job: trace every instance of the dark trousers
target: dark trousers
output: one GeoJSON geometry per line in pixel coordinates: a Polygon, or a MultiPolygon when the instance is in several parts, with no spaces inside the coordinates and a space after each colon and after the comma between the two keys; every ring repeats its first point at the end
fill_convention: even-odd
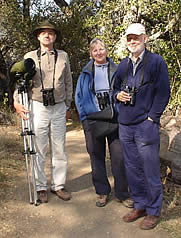
{"type": "Polygon", "coordinates": [[[159,216],[161,211],[162,203],[162,186],[160,176],[159,148],[160,144],[159,125],[148,120],[146,120],[136,125],[128,126],[123,125],[119,124],[119,135],[121,143],[123,146],[123,153],[125,164],[126,171],[131,198],[134,200],[134,207],[137,209],[146,209],[147,214],[152,215],[159,216]]]}
{"type": "Polygon", "coordinates": [[[92,174],[92,180],[95,187],[96,193],[100,195],[108,195],[111,191],[111,187],[107,175],[105,159],[106,153],[106,139],[107,137],[108,146],[110,154],[111,168],[112,173],[114,180],[114,185],[115,195],[118,199],[123,200],[127,199],[129,197],[128,188],[123,159],[122,153],[122,149],[120,143],[118,135],[118,131],[113,133],[106,137],[99,139],[95,138],[94,133],[90,130],[89,125],[87,120],[82,122],[83,127],[85,136],[87,150],[89,154],[91,162],[92,174]]]}

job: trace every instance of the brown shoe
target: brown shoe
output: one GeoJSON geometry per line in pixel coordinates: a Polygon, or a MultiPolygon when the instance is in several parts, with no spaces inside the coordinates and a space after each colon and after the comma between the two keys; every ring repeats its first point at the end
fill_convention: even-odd
{"type": "Polygon", "coordinates": [[[131,212],[127,213],[124,217],[123,215],[123,221],[126,222],[132,222],[137,220],[137,219],[146,215],[146,211],[144,210],[138,210],[134,208],[133,208],[131,212]]]}
{"type": "Polygon", "coordinates": [[[99,207],[104,207],[107,203],[109,199],[109,195],[99,195],[98,200],[96,202],[96,206],[99,207]]]}
{"type": "Polygon", "coordinates": [[[40,190],[42,191],[37,191],[38,201],[38,202],[43,203],[47,203],[48,201],[48,195],[46,190],[40,190]]]}
{"type": "Polygon", "coordinates": [[[52,190],[50,191],[55,194],[61,199],[65,201],[67,201],[71,199],[71,194],[64,188],[60,189],[56,191],[52,190]]]}
{"type": "Polygon", "coordinates": [[[130,198],[123,200],[121,200],[117,198],[115,198],[116,201],[122,203],[125,207],[132,208],[134,207],[134,201],[130,198]]]}
{"type": "Polygon", "coordinates": [[[159,216],[147,215],[140,224],[140,229],[147,230],[154,229],[152,228],[156,227],[160,219],[159,220],[159,216]]]}

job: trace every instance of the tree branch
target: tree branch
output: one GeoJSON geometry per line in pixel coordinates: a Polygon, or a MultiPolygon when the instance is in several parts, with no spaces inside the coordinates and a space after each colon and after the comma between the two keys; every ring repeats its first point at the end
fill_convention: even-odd
{"type": "Polygon", "coordinates": [[[68,3],[64,0],[54,0],[55,2],[59,7],[68,6],[68,3]]]}

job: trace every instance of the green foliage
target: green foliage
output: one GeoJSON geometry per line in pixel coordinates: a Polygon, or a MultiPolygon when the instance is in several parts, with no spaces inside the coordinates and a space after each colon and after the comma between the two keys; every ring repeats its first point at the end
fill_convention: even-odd
{"type": "Polygon", "coordinates": [[[19,0],[12,0],[8,1],[1,1],[0,10],[1,27],[0,30],[3,34],[0,40],[1,47],[8,46],[9,48],[5,56],[6,62],[10,62],[21,59],[26,52],[37,47],[39,42],[32,36],[32,30],[40,21],[46,18],[54,22],[60,31],[60,35],[57,42],[56,47],[64,49],[69,54],[73,76],[74,84],[74,89],[82,67],[89,61],[89,54],[88,50],[90,41],[95,37],[101,37],[105,42],[107,46],[109,55],[118,64],[120,59],[128,55],[124,42],[124,32],[128,25],[133,22],[140,22],[145,24],[148,34],[150,37],[149,46],[150,50],[163,56],[168,66],[170,78],[172,95],[168,108],[174,114],[181,105],[181,34],[178,33],[181,31],[181,0],[114,0],[110,1],[106,0],[93,0],[89,1],[79,0],[73,0],[69,6],[60,8],[52,1],[45,4],[44,1],[37,0],[31,1],[22,1],[29,3],[30,14],[24,13],[25,5],[21,4],[19,0]]]}

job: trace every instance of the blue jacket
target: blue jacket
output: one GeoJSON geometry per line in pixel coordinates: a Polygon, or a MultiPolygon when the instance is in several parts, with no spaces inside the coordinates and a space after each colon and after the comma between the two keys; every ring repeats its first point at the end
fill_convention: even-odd
{"type": "Polygon", "coordinates": [[[129,62],[127,58],[123,59],[120,63],[117,70],[114,82],[114,99],[120,91],[124,90],[125,86],[123,82],[125,81],[125,75],[127,75],[127,84],[129,87],[133,87],[139,88],[136,94],[136,101],[135,106],[128,106],[121,102],[116,99],[116,107],[119,113],[118,118],[118,122],[125,125],[131,125],[136,124],[150,117],[154,122],[158,123],[160,122],[160,118],[164,110],[168,103],[170,95],[170,89],[168,73],[167,66],[162,57],[157,54],[150,52],[148,56],[147,61],[144,67],[144,73],[143,82],[140,87],[140,75],[143,68],[145,55],[149,52],[146,49],[145,52],[144,57],[141,63],[137,67],[135,75],[133,77],[133,66],[131,60],[129,62]]]}
{"type": "MultiPolygon", "coordinates": [[[[86,119],[86,115],[92,114],[93,113],[99,111],[97,104],[95,92],[94,88],[94,84],[93,75],[94,75],[93,68],[94,61],[92,60],[90,60],[86,66],[83,69],[79,77],[76,88],[75,97],[75,102],[77,109],[79,113],[80,119],[82,121],[86,119]]],[[[109,61],[110,73],[110,83],[113,84],[113,82],[114,74],[117,68],[117,65],[109,58],[107,58],[108,63],[109,61]]]]}

